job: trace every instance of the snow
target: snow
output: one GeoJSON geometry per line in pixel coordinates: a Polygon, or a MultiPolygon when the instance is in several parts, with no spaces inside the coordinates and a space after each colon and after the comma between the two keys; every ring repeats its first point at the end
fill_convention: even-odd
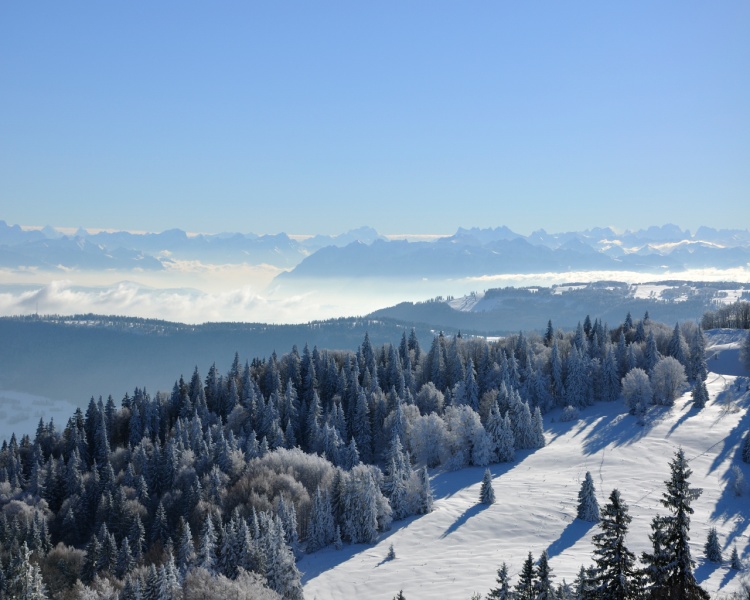
{"type": "Polygon", "coordinates": [[[718,374],[739,376],[748,375],[740,363],[740,349],[747,335],[747,331],[736,329],[718,329],[705,332],[706,344],[706,359],[709,370],[718,374]]]}
{"type": "Polygon", "coordinates": [[[644,284],[638,284],[631,287],[634,298],[638,299],[661,298],[664,291],[674,288],[675,286],[666,285],[644,284]]]}
{"type": "MultiPolygon", "coordinates": [[[[560,422],[560,411],[545,416],[547,446],[539,450],[516,452],[516,462],[490,466],[497,500],[492,506],[478,503],[484,466],[453,472],[434,472],[431,477],[436,502],[432,513],[398,522],[373,545],[346,545],[340,550],[326,548],[301,560],[305,598],[322,600],[349,597],[361,599],[392,598],[401,589],[409,600],[443,597],[469,598],[474,591],[484,595],[494,586],[496,572],[503,560],[508,563],[513,584],[529,550],[536,558],[547,548],[556,583],[573,581],[581,565],[591,563],[592,539],[599,526],[576,520],[577,494],[586,471],[592,472],[599,502],[603,507],[612,488],[619,488],[633,518],[626,543],[638,556],[649,547],[650,522],[655,514],[666,510],[659,504],[669,472],[669,463],[678,447],[683,447],[692,469],[691,484],[704,490],[695,502],[690,534],[697,579],[713,595],[738,590],[741,576],[728,568],[728,559],[735,544],[743,560],[750,559],[748,497],[735,497],[731,489],[730,468],[737,464],[750,479],[750,466],[739,461],[739,448],[750,421],[747,409],[750,402],[750,377],[711,372],[706,383],[711,397],[703,411],[693,410],[688,391],[670,408],[654,407],[645,426],[624,411],[622,403],[601,403],[580,411],[580,421],[560,422]],[[726,562],[720,566],[703,560],[703,549],[710,527],[716,527],[726,562]],[[397,558],[385,560],[392,543],[397,558]]],[[[726,350],[708,364],[724,367],[726,350]]],[[[722,334],[710,332],[706,334],[715,349],[722,334]]]]}

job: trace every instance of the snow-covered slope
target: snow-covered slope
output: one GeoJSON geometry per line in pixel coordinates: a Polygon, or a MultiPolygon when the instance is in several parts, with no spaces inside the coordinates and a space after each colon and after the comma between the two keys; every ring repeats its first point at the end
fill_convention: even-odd
{"type": "Polygon", "coordinates": [[[713,596],[739,588],[741,573],[703,560],[703,547],[710,527],[717,528],[726,560],[735,544],[743,560],[750,558],[750,488],[739,498],[732,492],[730,468],[737,464],[750,482],[750,466],[741,462],[738,454],[743,436],[750,425],[747,409],[750,402],[749,377],[710,373],[707,383],[711,400],[703,411],[693,410],[688,392],[669,410],[655,408],[648,425],[642,426],[624,412],[622,403],[598,404],[581,412],[579,422],[558,422],[559,412],[545,416],[547,447],[533,452],[518,453],[515,463],[491,465],[497,502],[490,506],[477,503],[484,468],[473,468],[451,473],[439,472],[431,477],[436,499],[433,513],[399,522],[374,546],[346,545],[340,550],[328,548],[304,558],[299,565],[304,574],[304,590],[306,599],[390,599],[401,589],[409,600],[439,598],[468,599],[474,591],[484,595],[493,587],[497,568],[506,561],[515,584],[521,564],[530,550],[536,559],[547,548],[556,583],[573,580],[582,564],[590,565],[591,539],[599,527],[575,519],[578,489],[587,470],[593,474],[600,506],[605,504],[612,488],[619,488],[633,518],[626,543],[638,555],[649,548],[650,521],[657,512],[665,513],[660,501],[669,472],[669,463],[678,447],[683,448],[693,470],[691,484],[704,490],[693,506],[691,541],[698,579],[713,596]],[[397,558],[385,561],[391,543],[397,558]]]}

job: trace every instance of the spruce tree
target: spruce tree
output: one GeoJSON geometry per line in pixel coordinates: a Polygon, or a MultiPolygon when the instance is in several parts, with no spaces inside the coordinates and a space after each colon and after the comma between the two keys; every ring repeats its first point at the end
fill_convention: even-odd
{"type": "Polygon", "coordinates": [[[536,600],[536,595],[534,587],[535,575],[534,560],[531,552],[530,551],[527,558],[524,562],[521,571],[519,575],[519,579],[514,588],[515,594],[515,598],[518,600],[536,600]]]}
{"type": "Polygon", "coordinates": [[[600,514],[598,502],[596,498],[593,479],[589,471],[587,471],[584,480],[581,485],[578,496],[578,502],[577,517],[583,521],[594,522],[598,522],[600,518],[600,514]]]}
{"type": "Polygon", "coordinates": [[[551,581],[553,577],[551,568],[549,565],[549,560],[547,551],[543,550],[535,570],[534,591],[536,600],[553,600],[554,596],[554,589],[551,581]]]}
{"type": "Polygon", "coordinates": [[[490,470],[486,468],[484,475],[481,486],[480,493],[480,502],[483,504],[493,504],[495,501],[495,495],[494,490],[492,484],[492,476],[490,470]]]}
{"type": "Polygon", "coordinates": [[[733,570],[742,570],[742,564],[736,546],[734,546],[733,549],[730,560],[730,565],[733,570]]]}
{"type": "Polygon", "coordinates": [[[716,528],[712,527],[709,531],[704,549],[705,556],[708,561],[717,563],[721,563],[723,559],[720,545],[716,528]]]}
{"type": "Polygon", "coordinates": [[[600,524],[601,532],[593,536],[594,549],[594,558],[597,568],[596,592],[598,598],[605,600],[627,600],[640,598],[640,587],[638,581],[635,556],[625,545],[625,537],[631,520],[626,503],[622,500],[618,490],[614,489],[610,495],[609,502],[603,507],[600,524]]]}
{"type": "Polygon", "coordinates": [[[508,568],[507,564],[503,562],[497,572],[496,582],[497,586],[490,591],[486,597],[490,600],[510,600],[512,593],[510,587],[508,568]]]}
{"type": "MultiPolygon", "coordinates": [[[[709,599],[708,594],[698,585],[693,573],[693,562],[690,551],[689,538],[690,516],[694,511],[690,503],[700,496],[701,490],[689,486],[689,478],[692,473],[687,464],[684,452],[680,447],[670,464],[671,478],[665,482],[666,488],[661,503],[673,514],[660,518],[664,541],[660,541],[661,549],[669,558],[669,562],[663,566],[663,583],[652,585],[652,595],[657,594],[664,598],[709,599]]],[[[657,549],[654,543],[655,555],[657,549]]]]}

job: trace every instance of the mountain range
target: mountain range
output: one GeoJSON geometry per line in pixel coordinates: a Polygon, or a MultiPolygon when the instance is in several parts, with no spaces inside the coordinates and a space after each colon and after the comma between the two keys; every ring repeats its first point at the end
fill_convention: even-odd
{"type": "Polygon", "coordinates": [[[367,226],[338,235],[292,236],[282,233],[267,235],[247,233],[191,234],[178,229],[155,233],[135,233],[123,231],[89,233],[83,228],[67,236],[54,228],[26,229],[0,221],[0,267],[11,269],[37,269],[58,271],[111,269],[156,271],[167,268],[175,261],[197,261],[213,264],[265,264],[284,270],[278,277],[279,283],[299,281],[308,278],[333,278],[358,279],[363,277],[416,278],[450,278],[512,273],[562,272],[580,270],[641,271],[651,273],[708,267],[723,268],[746,267],[750,262],[750,230],[701,228],[694,233],[671,224],[620,233],[610,228],[596,228],[576,232],[548,233],[542,228],[528,235],[518,234],[506,227],[458,229],[455,234],[430,241],[412,241],[388,238],[367,226]]]}

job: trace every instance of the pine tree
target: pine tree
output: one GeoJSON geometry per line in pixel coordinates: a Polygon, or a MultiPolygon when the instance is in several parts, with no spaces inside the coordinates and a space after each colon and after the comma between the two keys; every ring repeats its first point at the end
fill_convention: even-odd
{"type": "Polygon", "coordinates": [[[497,586],[490,591],[486,597],[490,600],[510,600],[512,597],[512,593],[510,587],[508,568],[507,564],[503,562],[497,572],[496,582],[497,586]]]}
{"type": "Polygon", "coordinates": [[[322,490],[319,485],[312,501],[311,514],[307,530],[307,552],[311,553],[330,544],[333,540],[335,524],[332,511],[330,500],[327,492],[322,490]]]}
{"type": "Polygon", "coordinates": [[[598,502],[596,498],[594,483],[591,474],[587,471],[584,480],[581,485],[578,496],[578,500],[577,517],[583,521],[594,522],[598,522],[600,518],[600,514],[598,502]]]}
{"type": "Polygon", "coordinates": [[[604,600],[627,600],[639,598],[640,594],[635,556],[625,545],[625,537],[630,523],[633,518],[629,516],[627,506],[621,498],[618,490],[614,488],[602,512],[600,524],[601,532],[593,536],[594,549],[594,560],[597,566],[597,596],[604,600]]]}
{"type": "Polygon", "coordinates": [[[534,411],[532,419],[532,425],[534,448],[541,448],[545,446],[545,443],[543,421],[540,408],[537,406],[534,411]]]}
{"type": "Polygon", "coordinates": [[[535,570],[534,592],[536,600],[553,600],[554,596],[554,592],[552,582],[553,577],[551,568],[549,565],[549,560],[547,550],[543,550],[535,570]]]}
{"type": "Polygon", "coordinates": [[[742,563],[739,557],[736,545],[735,547],[734,545],[730,560],[730,565],[733,570],[742,570],[742,563]]]}
{"type": "Polygon", "coordinates": [[[481,485],[480,494],[480,502],[483,504],[493,504],[495,501],[495,495],[494,490],[492,484],[492,476],[490,470],[486,468],[484,475],[481,485]]]}
{"type": "Polygon", "coordinates": [[[515,594],[515,598],[518,600],[536,600],[536,596],[534,586],[534,581],[535,573],[533,556],[530,551],[527,558],[523,564],[522,569],[519,575],[519,579],[514,588],[515,594]]]}
{"type": "Polygon", "coordinates": [[[493,447],[496,458],[498,462],[509,462],[513,460],[515,451],[514,446],[514,436],[510,420],[506,412],[505,418],[501,415],[496,402],[492,406],[490,415],[485,427],[493,447]]]}
{"type": "Polygon", "coordinates": [[[433,507],[434,498],[430,482],[428,471],[425,465],[419,472],[420,491],[419,496],[419,504],[417,510],[418,514],[427,514],[431,512],[433,507]]]}
{"type": "Polygon", "coordinates": [[[693,405],[699,410],[705,407],[706,403],[708,400],[708,393],[706,385],[704,380],[697,378],[691,394],[693,405]]]}
{"type": "Polygon", "coordinates": [[[680,447],[670,464],[671,478],[665,482],[666,488],[661,502],[673,515],[661,518],[664,535],[663,548],[670,558],[664,569],[664,581],[662,589],[651,590],[668,598],[707,599],[708,595],[696,582],[693,572],[693,564],[689,544],[690,514],[694,513],[691,502],[699,497],[701,490],[689,486],[689,477],[692,473],[687,464],[683,450],[680,447]]]}
{"type": "Polygon", "coordinates": [[[682,334],[679,323],[676,323],[668,345],[668,354],[680,362],[684,367],[687,363],[687,345],[682,334]]]}
{"type": "Polygon", "coordinates": [[[705,556],[708,561],[717,563],[721,563],[723,559],[720,545],[716,528],[712,527],[709,531],[704,549],[705,556]]]}
{"type": "Polygon", "coordinates": [[[204,526],[200,537],[200,541],[197,556],[197,564],[211,573],[215,573],[217,565],[216,548],[217,539],[212,520],[211,515],[207,514],[205,518],[204,526]]]}
{"type": "Polygon", "coordinates": [[[179,542],[177,546],[177,565],[184,573],[191,567],[194,562],[196,557],[192,534],[189,523],[182,517],[180,517],[179,526],[180,533],[179,536],[179,542]]]}
{"type": "Polygon", "coordinates": [[[690,378],[697,382],[706,380],[707,376],[707,364],[705,356],[705,339],[702,328],[699,324],[694,333],[691,339],[690,348],[690,357],[687,371],[690,378]]]}

